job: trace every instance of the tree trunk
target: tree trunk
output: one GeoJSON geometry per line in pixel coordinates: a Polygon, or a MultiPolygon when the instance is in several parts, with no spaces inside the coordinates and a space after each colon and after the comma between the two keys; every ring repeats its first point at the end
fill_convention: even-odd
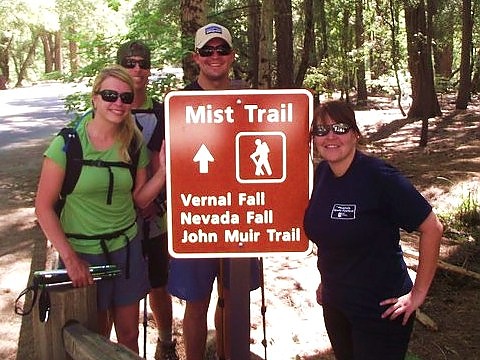
{"type": "MultiPolygon", "coordinates": [[[[409,1],[405,1],[405,16],[407,36],[408,63],[411,76],[412,90],[412,105],[408,113],[408,118],[419,118],[423,119],[420,146],[426,146],[428,139],[428,118],[441,115],[441,112],[434,88],[433,67],[431,53],[431,48],[432,40],[430,30],[431,18],[427,22],[427,17],[424,0],[420,0],[418,3],[412,6],[409,1]]],[[[427,0],[427,3],[431,1],[427,0]]]]}
{"type": "Polygon", "coordinates": [[[4,82],[4,86],[9,80],[10,69],[9,64],[9,56],[10,48],[12,41],[13,37],[1,36],[0,39],[0,77],[1,75],[4,82]]]}
{"type": "Polygon", "coordinates": [[[452,36],[449,44],[445,44],[441,47],[436,47],[434,56],[435,62],[435,72],[437,76],[440,76],[446,79],[450,79],[452,75],[453,53],[453,31],[452,36]]]}
{"type": "Polygon", "coordinates": [[[261,6],[259,0],[249,0],[248,21],[248,37],[249,41],[248,45],[249,49],[248,53],[249,57],[249,71],[248,69],[250,83],[252,84],[253,88],[258,88],[259,78],[258,80],[259,62],[259,58],[260,28],[260,10],[261,6]]]}
{"type": "Polygon", "coordinates": [[[58,73],[62,73],[62,64],[63,62],[61,48],[62,50],[62,32],[58,30],[55,34],[54,49],[53,47],[54,53],[54,68],[58,73]]]}
{"type": "Polygon", "coordinates": [[[304,0],[304,15],[305,19],[304,30],[305,28],[304,37],[304,41],[302,54],[295,81],[295,87],[301,87],[306,73],[308,68],[310,64],[310,60],[314,47],[315,36],[314,33],[313,6],[313,0],[304,0]]]}
{"type": "Polygon", "coordinates": [[[456,109],[465,110],[470,100],[471,90],[471,78],[470,55],[472,44],[472,31],[473,27],[472,8],[471,0],[462,0],[462,43],[459,88],[456,101],[456,109]]]}
{"type": "MultiPolygon", "coordinates": [[[[78,44],[75,40],[71,39],[68,44],[69,44],[69,56],[70,70],[72,73],[76,73],[78,71],[79,67],[78,44]]],[[[75,35],[76,31],[72,26],[69,30],[69,31],[71,35],[75,35]]],[[[73,39],[76,36],[72,36],[73,39]]]]}
{"type": "Polygon", "coordinates": [[[262,0],[261,16],[260,39],[258,56],[259,60],[258,62],[259,66],[258,75],[258,88],[263,89],[272,87],[272,67],[273,51],[272,47],[273,43],[273,20],[274,4],[273,0],[262,0]]]}
{"type": "Polygon", "coordinates": [[[364,42],[364,35],[363,12],[363,0],[356,0],[355,25],[355,44],[357,52],[357,60],[356,65],[357,69],[356,73],[357,87],[357,105],[365,105],[367,101],[367,93],[365,64],[364,49],[363,50],[364,42]]]}
{"type": "Polygon", "coordinates": [[[398,20],[398,12],[395,4],[393,0],[389,0],[389,7],[391,20],[390,25],[391,38],[392,44],[391,43],[392,50],[391,52],[392,60],[398,92],[398,96],[397,103],[403,117],[406,115],[401,103],[401,100],[403,95],[403,91],[401,87],[400,80],[398,74],[399,51],[399,47],[397,39],[397,35],[398,27],[397,28],[398,20]]]}
{"type": "MultiPolygon", "coordinates": [[[[180,5],[181,9],[181,22],[182,44],[182,49],[190,49],[192,52],[195,51],[194,46],[194,41],[196,30],[206,24],[205,0],[182,0],[180,5]]],[[[191,56],[191,52],[183,58],[182,62],[184,73],[184,82],[188,84],[195,80],[198,75],[198,69],[191,56]]]]}
{"type": "Polygon", "coordinates": [[[49,41],[49,38],[50,34],[46,32],[43,32],[40,36],[41,41],[43,45],[44,59],[44,69],[45,73],[49,73],[53,71],[53,65],[54,61],[53,54],[51,47],[51,41],[49,41]]]}
{"type": "Polygon", "coordinates": [[[476,54],[474,63],[472,79],[472,92],[476,93],[480,92],[480,49],[478,49],[476,54]]]}
{"type": "MultiPolygon", "coordinates": [[[[316,45],[319,52],[317,56],[318,60],[317,61],[317,66],[325,58],[328,56],[328,40],[327,25],[325,7],[325,0],[318,0],[318,21],[316,21],[319,27],[320,39],[320,43],[316,45]]],[[[314,9],[317,8],[314,4],[314,9]]]]}
{"type": "Polygon", "coordinates": [[[22,82],[25,78],[26,80],[27,69],[31,64],[33,62],[35,51],[39,37],[39,35],[35,35],[28,52],[27,55],[22,64],[20,64],[19,70],[17,76],[17,82],[15,86],[16,87],[20,87],[22,86],[22,82]]]}
{"type": "Polygon", "coordinates": [[[350,97],[349,90],[351,86],[351,79],[350,77],[351,73],[349,64],[348,60],[349,56],[348,55],[352,49],[350,18],[351,13],[349,7],[344,7],[342,17],[341,42],[342,66],[342,71],[341,98],[342,100],[345,94],[345,100],[348,104],[350,101],[350,97]]]}
{"type": "Polygon", "coordinates": [[[293,60],[293,34],[292,11],[291,0],[277,0],[275,3],[275,25],[277,57],[277,88],[290,88],[294,86],[293,69],[294,69],[293,60]]]}
{"type": "Polygon", "coordinates": [[[457,27],[458,11],[456,6],[451,6],[451,0],[437,0],[435,6],[433,15],[435,19],[433,26],[433,37],[435,40],[432,48],[433,54],[435,74],[438,77],[446,79],[450,79],[452,75],[453,57],[454,41],[455,31],[451,30],[457,27]]]}

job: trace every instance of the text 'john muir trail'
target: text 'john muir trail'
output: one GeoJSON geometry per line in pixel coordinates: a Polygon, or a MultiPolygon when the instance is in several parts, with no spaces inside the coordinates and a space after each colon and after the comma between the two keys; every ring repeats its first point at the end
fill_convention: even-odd
{"type": "Polygon", "coordinates": [[[229,192],[219,195],[209,195],[201,196],[188,193],[179,194],[183,206],[190,209],[180,212],[180,226],[187,228],[183,230],[181,243],[215,243],[219,241],[230,243],[258,242],[264,239],[270,242],[289,242],[300,241],[300,227],[295,227],[284,229],[278,229],[274,222],[274,210],[267,207],[267,201],[265,192],[259,191],[254,193],[241,192],[237,194],[229,192]],[[231,228],[215,230],[215,226],[224,226],[237,225],[231,228]],[[238,225],[252,226],[242,231],[238,230],[238,225]],[[255,226],[270,225],[259,231],[255,226]],[[195,230],[186,230],[191,226],[195,226],[195,230]],[[198,207],[198,212],[194,210],[198,207]]]}
{"type": "MultiPolygon", "coordinates": [[[[216,232],[207,232],[199,229],[194,232],[183,231],[182,243],[215,243],[222,240],[228,243],[251,242],[258,242],[262,232],[249,229],[246,231],[239,231],[238,229],[228,230],[224,230],[222,238],[219,239],[220,235],[216,232]]],[[[265,233],[269,242],[289,242],[300,241],[300,227],[295,227],[288,231],[280,231],[274,228],[266,229],[265,233]]]]}

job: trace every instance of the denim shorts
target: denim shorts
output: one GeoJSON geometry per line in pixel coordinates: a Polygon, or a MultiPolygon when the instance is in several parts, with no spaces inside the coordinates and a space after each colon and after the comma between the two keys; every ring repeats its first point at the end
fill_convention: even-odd
{"type": "MultiPolygon", "coordinates": [[[[98,310],[106,310],[110,308],[124,306],[134,304],[146,296],[150,289],[147,267],[147,262],[142,253],[141,238],[138,234],[129,242],[129,279],[126,278],[127,270],[127,246],[115,251],[109,252],[110,263],[115,265],[121,270],[121,274],[113,278],[109,279],[100,280],[96,282],[97,288],[97,306],[98,310]]],[[[103,265],[107,264],[106,257],[104,254],[97,255],[87,254],[79,254],[80,257],[85,260],[91,265],[103,265]]]]}
{"type": "MultiPolygon", "coordinates": [[[[224,287],[228,289],[230,286],[229,282],[230,274],[230,259],[207,258],[191,259],[184,259],[172,258],[170,261],[170,267],[168,279],[168,291],[173,295],[181,299],[189,301],[198,301],[204,299],[211,294],[213,287],[214,280],[220,274],[220,262],[224,263],[223,281],[224,287]]],[[[258,258],[250,258],[250,290],[256,290],[260,285],[260,264],[258,258]]]]}

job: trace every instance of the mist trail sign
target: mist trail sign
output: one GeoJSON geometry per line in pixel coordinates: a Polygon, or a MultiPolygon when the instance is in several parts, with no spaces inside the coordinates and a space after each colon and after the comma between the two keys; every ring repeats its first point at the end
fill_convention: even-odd
{"type": "Polygon", "coordinates": [[[312,184],[312,164],[309,153],[309,131],[313,108],[313,100],[310,92],[302,89],[279,90],[175,91],[168,94],[165,100],[166,130],[167,184],[169,250],[172,256],[188,258],[199,257],[245,257],[304,252],[309,251],[309,242],[302,228],[304,211],[307,205],[312,184]]]}

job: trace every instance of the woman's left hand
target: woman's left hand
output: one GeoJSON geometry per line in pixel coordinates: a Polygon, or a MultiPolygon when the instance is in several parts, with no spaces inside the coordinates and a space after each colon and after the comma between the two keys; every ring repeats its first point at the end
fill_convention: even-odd
{"type": "Polygon", "coordinates": [[[412,292],[410,292],[398,298],[391,298],[381,301],[380,304],[382,306],[390,305],[382,314],[382,318],[390,318],[390,320],[394,320],[399,316],[403,314],[402,324],[405,325],[410,317],[423,302],[425,297],[422,298],[417,296],[417,297],[412,294],[412,292]]]}
{"type": "Polygon", "coordinates": [[[150,203],[147,207],[143,209],[139,209],[141,215],[144,219],[149,220],[153,219],[157,213],[157,208],[155,204],[154,203],[150,203]]]}

